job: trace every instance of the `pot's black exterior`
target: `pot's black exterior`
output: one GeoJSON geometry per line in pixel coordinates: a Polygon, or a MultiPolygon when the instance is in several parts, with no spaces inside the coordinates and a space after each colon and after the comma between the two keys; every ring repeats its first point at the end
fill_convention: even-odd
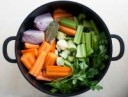
{"type": "Polygon", "coordinates": [[[20,60],[21,55],[20,51],[24,48],[23,43],[21,41],[22,36],[23,32],[29,29],[34,28],[33,25],[33,21],[35,17],[39,15],[47,12],[51,12],[56,8],[61,8],[66,10],[70,12],[75,15],[77,15],[82,12],[87,14],[90,18],[93,18],[97,25],[100,30],[105,32],[109,42],[108,43],[108,52],[109,58],[106,63],[106,67],[101,71],[99,76],[97,76],[96,80],[100,81],[102,79],[109,67],[111,60],[116,60],[122,57],[124,52],[124,45],[123,41],[119,36],[115,35],[110,35],[110,34],[105,24],[101,18],[93,11],[87,7],[81,4],[75,2],[69,1],[56,1],[54,2],[53,2],[43,5],[35,10],[27,16],[27,17],[24,21],[19,29],[19,30],[16,37],[11,37],[6,40],[5,41],[3,47],[3,53],[6,60],[10,62],[17,62],[18,65],[20,70],[24,76],[30,83],[31,84],[35,87],[41,91],[51,95],[58,96],[63,96],[67,97],[68,96],[72,96],[80,94],[90,89],[88,88],[80,88],[80,90],[73,92],[75,93],[68,94],[64,94],[58,93],[54,94],[50,93],[50,87],[49,87],[43,84],[46,82],[38,81],[35,78],[28,74],[28,70],[22,64],[20,60]],[[16,61],[15,59],[11,59],[8,57],[7,50],[7,45],[10,40],[16,40],[15,45],[15,49],[16,61]],[[121,46],[120,52],[118,56],[114,58],[112,58],[112,42],[111,38],[116,38],[119,42],[121,46]]]}

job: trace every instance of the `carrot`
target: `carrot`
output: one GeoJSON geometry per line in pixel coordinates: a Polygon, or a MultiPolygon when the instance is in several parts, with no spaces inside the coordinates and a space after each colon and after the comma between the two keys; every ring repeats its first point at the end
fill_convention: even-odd
{"type": "Polygon", "coordinates": [[[38,80],[49,81],[53,81],[55,79],[47,77],[44,71],[43,72],[39,72],[41,73],[35,78],[38,80]]]}
{"type": "Polygon", "coordinates": [[[50,51],[54,53],[55,53],[56,43],[54,40],[51,44],[51,50],[50,51]]]}
{"type": "Polygon", "coordinates": [[[29,73],[34,76],[36,76],[34,77],[38,76],[42,69],[45,61],[46,56],[46,52],[42,51],[37,58],[37,59],[34,64],[32,68],[30,69],[29,73]]]}
{"type": "Polygon", "coordinates": [[[72,71],[70,67],[66,67],[62,66],[64,67],[58,66],[47,66],[46,69],[46,76],[51,77],[60,78],[64,77],[69,76],[71,75],[72,71]]]}
{"type": "Polygon", "coordinates": [[[45,42],[43,42],[39,48],[38,50],[38,54],[39,54],[43,51],[47,53],[50,52],[51,48],[51,45],[49,43],[45,42]]]}
{"type": "Polygon", "coordinates": [[[31,69],[31,68],[35,62],[36,61],[35,56],[31,53],[25,53],[27,54],[23,54],[21,57],[21,60],[23,64],[28,70],[31,69]]]}
{"type": "Polygon", "coordinates": [[[44,68],[46,68],[46,66],[54,66],[56,62],[57,59],[57,55],[55,53],[49,52],[46,57],[45,64],[44,63],[44,68]]]}
{"type": "Polygon", "coordinates": [[[65,10],[58,8],[54,10],[53,13],[56,14],[54,13],[66,12],[65,10]]]}
{"type": "Polygon", "coordinates": [[[70,28],[60,25],[59,26],[59,30],[67,34],[68,35],[75,36],[76,32],[76,30],[70,28]]]}
{"type": "Polygon", "coordinates": [[[71,17],[73,15],[71,13],[65,12],[56,12],[58,13],[53,13],[53,19],[57,20],[58,22],[61,18],[66,17],[71,17]]]}
{"type": "Polygon", "coordinates": [[[29,49],[38,48],[40,46],[38,45],[37,45],[29,43],[25,43],[25,48],[29,49]]]}
{"type": "Polygon", "coordinates": [[[31,53],[36,56],[37,56],[38,52],[36,48],[32,49],[21,50],[22,55],[23,54],[27,53],[31,53]]]}

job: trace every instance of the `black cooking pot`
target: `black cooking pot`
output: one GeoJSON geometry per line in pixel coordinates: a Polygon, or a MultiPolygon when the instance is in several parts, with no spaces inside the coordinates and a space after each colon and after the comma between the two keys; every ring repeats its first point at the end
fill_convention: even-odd
{"type": "Polygon", "coordinates": [[[75,2],[69,1],[54,1],[41,6],[33,11],[33,12],[29,14],[20,27],[18,32],[17,35],[18,36],[13,36],[8,38],[4,41],[3,48],[3,54],[5,59],[9,62],[13,63],[17,63],[19,67],[19,68],[23,75],[30,83],[32,85],[41,91],[51,95],[58,96],[73,96],[85,92],[90,89],[88,88],[81,88],[78,90],[70,94],[64,94],[58,93],[54,94],[50,93],[50,87],[43,84],[45,83],[41,81],[38,81],[32,76],[28,74],[28,71],[24,66],[20,60],[21,55],[20,51],[24,48],[23,44],[21,40],[22,40],[22,36],[23,32],[29,29],[33,28],[33,21],[35,17],[42,14],[47,12],[51,12],[55,9],[57,8],[61,8],[66,10],[70,12],[75,15],[77,15],[82,12],[83,13],[85,13],[96,22],[97,25],[99,30],[102,31],[104,31],[107,37],[108,41],[108,53],[109,57],[106,63],[106,67],[102,70],[96,79],[96,80],[100,81],[103,77],[108,69],[109,66],[111,61],[114,61],[119,59],[123,56],[124,52],[124,43],[122,39],[117,35],[110,35],[108,29],[102,19],[93,11],[87,7],[81,4],[75,2]],[[11,40],[15,40],[15,53],[16,59],[12,59],[8,56],[7,51],[7,46],[10,41],[13,41],[11,40]],[[112,47],[113,49],[112,42],[112,38],[114,38],[118,40],[120,44],[120,50],[119,54],[115,57],[112,57],[112,47]]]}

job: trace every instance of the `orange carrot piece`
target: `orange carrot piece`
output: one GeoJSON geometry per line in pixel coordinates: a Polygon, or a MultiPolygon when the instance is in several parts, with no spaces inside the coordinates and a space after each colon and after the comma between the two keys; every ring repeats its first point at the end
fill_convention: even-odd
{"type": "Polygon", "coordinates": [[[46,55],[46,52],[42,51],[37,58],[37,59],[33,66],[30,70],[29,73],[34,76],[35,76],[35,77],[39,75],[39,74],[43,68],[43,67],[47,53],[46,55]]]}
{"type": "Polygon", "coordinates": [[[53,13],[56,14],[54,13],[66,12],[65,10],[58,8],[54,10],[53,13]]]}
{"type": "Polygon", "coordinates": [[[38,55],[38,52],[36,48],[32,49],[21,50],[22,55],[23,54],[28,53],[31,53],[36,56],[38,55]]]}
{"type": "Polygon", "coordinates": [[[29,43],[25,43],[25,48],[28,49],[38,48],[40,46],[38,45],[37,45],[29,43]]]}
{"type": "Polygon", "coordinates": [[[46,72],[40,72],[40,74],[35,78],[38,80],[49,81],[53,81],[55,79],[47,77],[45,73],[46,72]]]}
{"type": "Polygon", "coordinates": [[[49,43],[45,42],[43,42],[39,48],[38,50],[38,54],[39,54],[43,51],[47,53],[50,52],[51,48],[51,45],[49,43]]]}
{"type": "Polygon", "coordinates": [[[53,13],[53,19],[54,19],[58,21],[62,18],[65,17],[71,17],[72,15],[72,14],[65,12],[59,12],[57,13],[53,13]]]}
{"type": "Polygon", "coordinates": [[[50,51],[54,53],[55,53],[56,43],[55,41],[51,43],[51,50],[50,51]]]}
{"type": "Polygon", "coordinates": [[[44,68],[45,70],[46,66],[54,66],[56,62],[57,58],[57,55],[55,53],[49,52],[46,57],[45,64],[44,63],[44,68]]]}
{"type": "Polygon", "coordinates": [[[23,54],[21,57],[21,60],[23,64],[28,70],[31,69],[31,68],[35,62],[36,61],[35,56],[31,53],[25,53],[27,54],[23,54]]]}
{"type": "Polygon", "coordinates": [[[60,25],[59,26],[59,30],[67,34],[68,35],[75,36],[76,32],[76,30],[70,28],[60,25]]]}
{"type": "Polygon", "coordinates": [[[58,66],[47,66],[46,69],[46,76],[51,77],[60,78],[68,76],[70,76],[72,72],[72,69],[69,67],[68,67],[64,66],[66,67],[62,66],[64,67],[58,66]]]}

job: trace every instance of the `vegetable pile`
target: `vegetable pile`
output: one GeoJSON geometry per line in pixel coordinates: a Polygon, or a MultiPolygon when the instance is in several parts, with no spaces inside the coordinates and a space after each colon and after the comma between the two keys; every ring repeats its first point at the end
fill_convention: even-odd
{"type": "Polygon", "coordinates": [[[102,86],[98,85],[97,86],[98,81],[94,79],[100,74],[100,71],[104,69],[105,65],[105,61],[106,62],[108,58],[107,52],[107,46],[108,42],[104,32],[99,31],[99,30],[94,20],[88,18],[84,13],[80,13],[78,16],[74,16],[74,15],[62,9],[57,8],[52,12],[54,13],[46,13],[36,17],[34,21],[34,27],[37,29],[30,29],[24,32],[23,33],[22,42],[24,42],[24,49],[20,51],[22,52],[21,60],[24,66],[28,69],[28,73],[33,76],[38,80],[47,81],[46,85],[52,86],[51,87],[51,92],[54,93],[58,92],[63,93],[71,93],[82,88],[90,88],[94,90],[96,89],[98,90],[102,89],[102,86]]]}

